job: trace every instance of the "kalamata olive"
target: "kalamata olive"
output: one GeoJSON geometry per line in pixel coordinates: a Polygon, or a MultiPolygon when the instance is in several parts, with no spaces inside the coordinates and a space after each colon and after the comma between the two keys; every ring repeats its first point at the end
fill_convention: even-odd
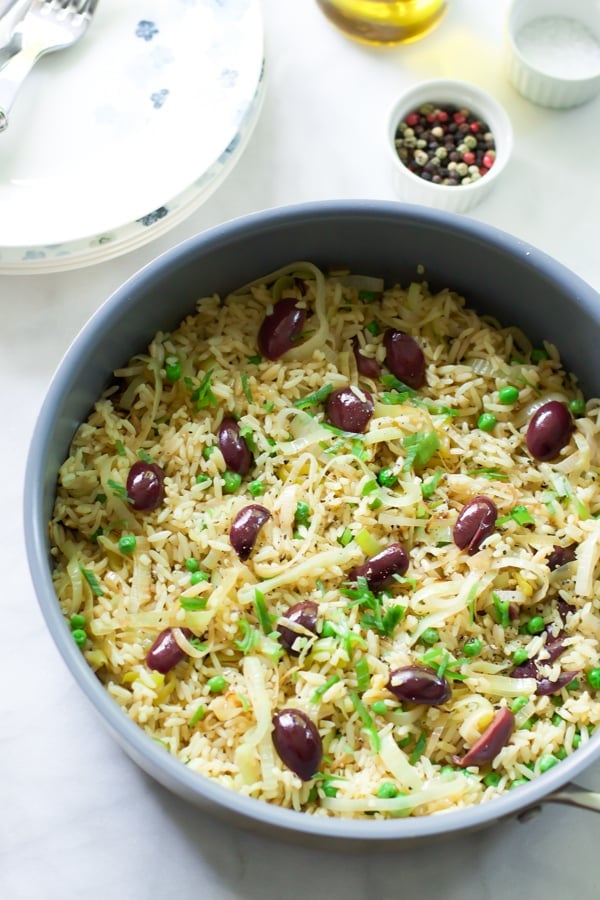
{"type": "Polygon", "coordinates": [[[224,417],[218,431],[218,445],[228,469],[242,475],[247,475],[252,462],[252,455],[245,440],[240,433],[239,425],[233,417],[224,417]]]}
{"type": "Polygon", "coordinates": [[[554,570],[568,563],[575,561],[577,544],[573,543],[564,547],[558,545],[554,545],[552,550],[547,559],[547,565],[550,570],[554,570]]]}
{"type": "MultiPolygon", "coordinates": [[[[312,601],[300,601],[289,608],[285,614],[285,617],[288,621],[298,625],[302,628],[316,634],[317,619],[318,613],[318,605],[312,601]]],[[[294,630],[290,627],[279,623],[276,628],[280,635],[279,642],[290,655],[294,656],[298,656],[300,652],[292,647],[299,636],[302,636],[303,632],[294,630]]]]}
{"type": "Polygon", "coordinates": [[[133,507],[141,511],[150,511],[156,509],[162,502],[164,498],[164,473],[160,466],[140,460],[133,464],[128,474],[126,485],[126,491],[133,507]]]}
{"type": "Polygon", "coordinates": [[[374,407],[372,395],[366,391],[355,392],[350,386],[332,391],[327,398],[326,409],[326,415],[329,422],[336,427],[349,432],[360,433],[364,432],[373,414],[374,407]],[[360,395],[364,396],[362,400],[360,395]]]}
{"type": "Polygon", "coordinates": [[[423,352],[414,338],[402,331],[391,329],[387,329],[384,335],[384,344],[386,351],[386,362],[391,372],[399,379],[413,389],[419,389],[425,382],[425,360],[423,352]]]}
{"type": "Polygon", "coordinates": [[[561,690],[565,687],[579,675],[579,670],[574,671],[569,671],[561,672],[556,680],[552,681],[547,678],[538,678],[536,692],[537,696],[545,696],[554,694],[561,690]]]}
{"type": "Polygon", "coordinates": [[[358,338],[355,336],[352,341],[352,345],[358,371],[363,376],[375,379],[379,377],[381,372],[378,362],[373,358],[367,357],[361,352],[358,338]]]}
{"type": "Polygon", "coordinates": [[[316,726],[308,716],[301,710],[292,708],[287,708],[274,713],[272,739],[276,751],[283,763],[303,781],[308,781],[316,774],[321,763],[323,751],[321,738],[316,726]]]}
{"type": "Polygon", "coordinates": [[[554,399],[539,408],[532,417],[527,428],[526,441],[529,452],[537,461],[550,461],[556,458],[562,448],[568,444],[573,428],[573,422],[571,414],[565,404],[554,399]]]}
{"type": "MultiPolygon", "coordinates": [[[[146,655],[146,662],[148,667],[161,673],[165,674],[171,670],[186,655],[176,642],[172,628],[166,628],[157,637],[146,655]]],[[[181,628],[182,633],[189,639],[192,635],[191,631],[186,628],[181,628]]]]}
{"type": "Polygon", "coordinates": [[[303,329],[306,318],[306,310],[297,307],[295,298],[285,297],[276,302],[271,313],[264,318],[258,333],[258,347],[261,354],[271,360],[277,359],[293,347],[303,329]]]}
{"type": "Polygon", "coordinates": [[[243,561],[247,560],[253,549],[260,529],[271,516],[270,511],[258,504],[251,504],[240,510],[234,519],[229,532],[230,541],[239,558],[243,561]]]}
{"type": "Polygon", "coordinates": [[[456,545],[459,549],[467,549],[470,555],[476,553],[480,548],[482,543],[494,530],[497,517],[497,507],[491,499],[483,495],[479,495],[470,500],[461,510],[453,529],[453,538],[456,545]]]}
{"type": "Polygon", "coordinates": [[[491,761],[495,758],[500,751],[508,742],[515,728],[515,718],[512,712],[506,707],[502,707],[496,714],[493,720],[473,746],[469,750],[458,762],[461,766],[479,766],[491,761]]]}
{"type": "Polygon", "coordinates": [[[409,665],[397,669],[391,672],[387,686],[390,691],[401,701],[422,705],[437,706],[446,702],[451,697],[451,690],[448,680],[443,676],[438,676],[435,670],[427,666],[409,665]]]}
{"type": "Polygon", "coordinates": [[[405,575],[409,565],[409,558],[407,552],[401,543],[397,542],[391,544],[361,565],[354,568],[349,574],[348,579],[354,581],[360,577],[365,578],[369,589],[373,591],[378,591],[391,581],[394,575],[405,575]]]}

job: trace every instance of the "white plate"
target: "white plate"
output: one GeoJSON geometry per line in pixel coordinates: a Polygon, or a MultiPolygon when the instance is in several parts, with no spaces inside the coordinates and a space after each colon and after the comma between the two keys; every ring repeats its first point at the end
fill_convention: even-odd
{"type": "Polygon", "coordinates": [[[142,245],[180,222],[203,202],[236,162],[258,117],[264,88],[263,34],[259,0],[101,0],[88,34],[73,48],[43,57],[26,81],[12,111],[9,128],[0,137],[0,272],[56,271],[102,261],[142,245]]]}

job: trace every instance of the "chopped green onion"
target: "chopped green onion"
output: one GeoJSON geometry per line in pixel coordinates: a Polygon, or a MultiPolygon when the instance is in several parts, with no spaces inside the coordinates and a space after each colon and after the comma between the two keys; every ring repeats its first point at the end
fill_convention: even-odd
{"type": "Polygon", "coordinates": [[[149,464],[153,464],[154,460],[152,456],[144,449],[140,449],[137,454],[139,459],[149,464]]]}
{"type": "Polygon", "coordinates": [[[95,596],[103,596],[103,591],[95,573],[91,570],[80,566],[80,570],[82,574],[92,591],[95,596]]]}
{"type": "Polygon", "coordinates": [[[364,731],[368,734],[373,752],[378,753],[380,749],[380,739],[372,718],[359,696],[354,692],[350,692],[350,698],[355,710],[358,714],[364,725],[364,731]]]}
{"type": "Polygon", "coordinates": [[[333,384],[328,383],[312,394],[298,400],[293,403],[294,407],[302,410],[323,402],[333,390],[333,384]]]}
{"type": "Polygon", "coordinates": [[[338,543],[343,547],[345,547],[352,541],[353,537],[352,531],[348,528],[345,528],[341,535],[337,539],[338,543]]]}
{"type": "Polygon", "coordinates": [[[315,704],[319,703],[321,698],[333,685],[337,683],[341,680],[339,675],[333,675],[324,683],[317,688],[314,692],[311,698],[311,702],[315,704]]]}
{"type": "Polygon", "coordinates": [[[250,623],[245,619],[241,619],[239,622],[239,626],[242,636],[240,640],[234,640],[234,645],[246,656],[257,644],[260,636],[258,631],[250,625],[250,623]]]}
{"type": "Polygon", "coordinates": [[[531,352],[530,356],[532,363],[537,364],[540,362],[549,358],[549,356],[546,350],[541,348],[534,348],[531,352]]]}
{"type": "Polygon", "coordinates": [[[243,372],[241,375],[241,383],[243,392],[249,404],[254,403],[252,394],[249,386],[247,374],[243,372]]]}
{"type": "Polygon", "coordinates": [[[385,374],[381,375],[381,381],[385,387],[400,394],[412,397],[418,396],[418,392],[391,374],[385,374]]]}
{"type": "Polygon", "coordinates": [[[426,743],[426,734],[423,730],[420,734],[415,746],[412,752],[409,757],[410,764],[414,766],[418,761],[422,755],[425,749],[426,743]]]}
{"type": "Polygon", "coordinates": [[[117,439],[115,443],[116,450],[118,455],[121,456],[125,456],[126,452],[125,447],[122,440],[118,439],[117,439]]]}
{"type": "Polygon", "coordinates": [[[409,471],[414,468],[423,468],[435,454],[441,445],[436,432],[432,431],[427,433],[418,432],[408,436],[403,439],[402,444],[407,451],[405,462],[403,467],[403,471],[409,471]]]}
{"type": "Polygon", "coordinates": [[[482,467],[466,472],[471,477],[483,477],[491,480],[508,481],[509,479],[505,473],[499,472],[496,467],[482,467]]]}
{"type": "Polygon", "coordinates": [[[113,495],[128,502],[131,502],[126,490],[125,486],[117,482],[112,479],[108,479],[107,482],[108,487],[112,490],[113,495]]]}
{"type": "Polygon", "coordinates": [[[198,410],[219,405],[217,399],[211,390],[213,369],[210,369],[204,376],[198,388],[193,391],[190,398],[196,409],[198,410]]]}
{"type": "Polygon", "coordinates": [[[247,360],[249,364],[257,365],[261,363],[263,358],[259,355],[255,355],[248,357],[248,359],[247,360]]]}
{"type": "Polygon", "coordinates": [[[295,525],[304,525],[307,529],[310,525],[310,513],[311,511],[309,505],[302,501],[297,502],[294,518],[295,525]]]}
{"type": "Polygon", "coordinates": [[[508,600],[502,598],[493,591],[492,597],[498,623],[504,628],[510,627],[510,604],[508,600]]]}
{"type": "Polygon", "coordinates": [[[443,475],[443,471],[438,469],[433,476],[421,484],[421,492],[424,499],[429,499],[435,491],[443,475]]]}
{"type": "Polygon", "coordinates": [[[272,630],[272,622],[273,618],[269,613],[267,609],[264,596],[260,590],[256,589],[254,602],[257,618],[264,634],[267,635],[271,634],[272,630]]]}
{"type": "Polygon", "coordinates": [[[182,371],[179,359],[176,355],[168,355],[165,359],[165,371],[168,382],[177,382],[181,377],[182,371]]]}
{"type": "Polygon", "coordinates": [[[511,701],[510,707],[510,711],[515,714],[525,707],[529,701],[528,697],[522,696],[518,696],[511,701]]]}
{"type": "Polygon", "coordinates": [[[361,491],[361,496],[365,497],[372,493],[378,489],[378,481],[374,479],[366,482],[363,487],[361,491]]]}
{"type": "Polygon", "coordinates": [[[179,597],[180,607],[187,611],[195,611],[205,609],[208,601],[207,598],[189,597],[179,597]]]}
{"type": "Polygon", "coordinates": [[[367,658],[363,656],[355,662],[355,670],[357,681],[357,688],[360,693],[362,693],[369,687],[370,681],[370,673],[367,658]]]}
{"type": "Polygon", "coordinates": [[[193,727],[201,720],[202,720],[205,714],[205,708],[201,703],[195,711],[188,723],[188,727],[193,727]]]}

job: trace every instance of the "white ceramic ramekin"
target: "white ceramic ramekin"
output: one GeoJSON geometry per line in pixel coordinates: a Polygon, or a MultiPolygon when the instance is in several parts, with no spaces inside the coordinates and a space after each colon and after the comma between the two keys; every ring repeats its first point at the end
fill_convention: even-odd
{"type": "MultiPolygon", "coordinates": [[[[554,108],[565,108],[579,105],[591,99],[600,91],[600,55],[596,69],[593,54],[589,59],[589,70],[582,74],[581,64],[577,69],[568,71],[568,57],[564,61],[564,73],[558,64],[559,56],[557,51],[546,66],[539,61],[537,51],[535,60],[531,52],[519,37],[525,27],[536,21],[546,19],[568,19],[585,28],[591,38],[597,40],[600,52],[600,2],[596,0],[571,0],[567,3],[562,0],[512,0],[508,12],[506,28],[506,66],[508,79],[521,94],[538,105],[554,108]]],[[[580,53],[589,53],[589,42],[581,40],[580,53]]],[[[578,53],[571,39],[570,53],[578,53]]],[[[547,28],[545,39],[549,44],[547,28]]],[[[565,31],[565,41],[569,37],[565,31]]],[[[557,31],[556,40],[560,37],[557,31]]]]}
{"type": "Polygon", "coordinates": [[[464,213],[473,207],[489,194],[503,173],[512,151],[513,137],[510,119],[502,106],[486,91],[468,82],[448,79],[437,79],[416,84],[401,95],[394,105],[389,115],[387,140],[395,188],[399,197],[404,200],[454,212],[464,213]],[[454,105],[460,108],[466,108],[487,123],[494,137],[496,157],[494,164],[484,176],[469,184],[448,186],[427,181],[410,171],[399,158],[395,140],[398,126],[410,113],[429,102],[441,105],[454,105]]]}

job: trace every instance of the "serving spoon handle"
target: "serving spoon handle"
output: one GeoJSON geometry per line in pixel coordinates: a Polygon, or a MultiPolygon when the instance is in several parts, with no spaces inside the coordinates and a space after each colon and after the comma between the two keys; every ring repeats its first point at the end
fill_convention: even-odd
{"type": "Polygon", "coordinates": [[[563,804],[600,813],[600,793],[583,788],[575,784],[569,784],[561,789],[552,793],[545,798],[543,802],[550,802],[563,804]]]}

